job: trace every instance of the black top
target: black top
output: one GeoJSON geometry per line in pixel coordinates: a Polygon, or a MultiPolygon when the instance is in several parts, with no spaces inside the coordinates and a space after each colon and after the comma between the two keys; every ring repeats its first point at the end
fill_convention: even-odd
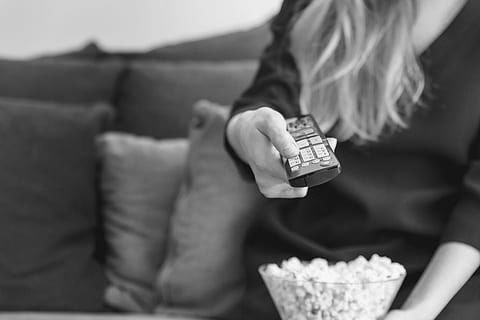
{"type": "MultiPolygon", "coordinates": [[[[277,314],[257,273],[260,264],[280,261],[291,256],[307,259],[322,257],[331,260],[350,260],[362,254],[368,258],[374,253],[388,256],[407,267],[408,276],[396,302],[397,307],[405,298],[441,242],[454,241],[466,243],[480,250],[480,19],[480,1],[469,1],[453,22],[421,57],[429,84],[429,88],[423,98],[426,107],[419,107],[412,118],[408,129],[387,136],[377,143],[359,146],[348,141],[338,144],[336,154],[342,164],[342,174],[329,183],[310,189],[307,198],[294,200],[272,200],[269,206],[252,228],[247,241],[248,289],[243,303],[229,316],[244,319],[277,319],[277,314]]],[[[292,25],[292,17],[309,4],[311,0],[285,0],[279,15],[272,22],[273,42],[262,55],[260,67],[253,83],[235,103],[232,115],[267,104],[289,118],[299,113],[300,78],[292,55],[289,51],[289,35],[292,25]]],[[[475,275],[451,303],[439,319],[477,319],[480,315],[480,280],[475,275]]]]}

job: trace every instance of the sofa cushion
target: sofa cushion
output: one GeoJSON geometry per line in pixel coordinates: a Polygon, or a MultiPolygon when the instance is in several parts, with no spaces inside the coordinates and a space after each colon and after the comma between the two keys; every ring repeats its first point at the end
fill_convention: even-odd
{"type": "Polygon", "coordinates": [[[66,107],[34,102],[0,99],[0,169],[0,310],[98,311],[103,309],[102,297],[106,282],[102,267],[94,260],[97,200],[95,191],[96,167],[94,138],[102,129],[105,120],[109,115],[109,109],[104,106],[85,108],[70,106],[66,107]]]}
{"type": "Polygon", "coordinates": [[[64,52],[47,54],[39,57],[36,60],[42,61],[43,60],[98,60],[106,58],[110,58],[109,52],[104,51],[95,41],[91,41],[79,48],[77,48],[64,52]]]}
{"type": "Polygon", "coordinates": [[[210,99],[227,104],[233,102],[247,86],[253,77],[256,67],[256,62],[202,63],[191,62],[177,63],[151,63],[144,62],[133,64],[122,82],[117,103],[118,107],[118,129],[134,134],[149,136],[156,138],[185,137],[188,133],[188,129],[191,116],[191,107],[195,101],[203,98],[210,99]]]}
{"type": "Polygon", "coordinates": [[[154,317],[134,315],[116,314],[107,314],[109,315],[101,314],[76,314],[72,315],[71,313],[30,313],[16,312],[4,313],[0,312],[0,318],[6,320],[212,320],[203,318],[194,317],[174,317],[158,315],[154,317]]]}
{"type": "Polygon", "coordinates": [[[107,291],[106,298],[108,304],[117,309],[134,312],[150,312],[153,307],[153,285],[155,277],[164,259],[168,225],[176,196],[184,175],[188,145],[188,139],[156,140],[119,133],[107,133],[100,137],[97,144],[102,166],[101,183],[103,210],[107,248],[106,264],[108,277],[112,284],[107,291]]]}
{"type": "Polygon", "coordinates": [[[116,60],[102,63],[91,61],[79,61],[47,60],[41,61],[37,60],[27,61],[0,60],[0,97],[22,98],[36,100],[51,101],[73,103],[112,102],[118,78],[123,68],[122,64],[116,60]]]}
{"type": "Polygon", "coordinates": [[[174,61],[185,60],[192,60],[196,61],[203,60],[213,61],[242,60],[255,60],[259,58],[264,49],[270,41],[271,37],[268,22],[257,27],[244,31],[234,32],[218,36],[210,37],[194,41],[184,42],[179,44],[159,47],[152,50],[146,53],[145,57],[174,61]]]}
{"type": "Polygon", "coordinates": [[[232,32],[218,36],[214,36],[192,41],[183,42],[178,44],[162,46],[153,49],[146,52],[120,51],[112,52],[104,51],[96,42],[91,42],[87,44],[79,49],[57,54],[44,55],[41,59],[83,59],[98,60],[116,58],[126,60],[146,60],[169,61],[226,61],[249,60],[255,60],[259,58],[262,52],[271,40],[271,36],[269,28],[269,21],[259,26],[243,31],[232,32]]]}
{"type": "Polygon", "coordinates": [[[246,231],[264,200],[254,183],[246,181],[240,177],[234,163],[225,150],[223,144],[223,131],[228,112],[226,108],[204,101],[198,103],[194,109],[194,119],[190,133],[190,148],[188,156],[188,171],[170,223],[170,233],[167,257],[157,277],[156,285],[161,301],[156,311],[162,313],[174,313],[193,314],[203,316],[218,316],[237,303],[243,292],[243,281],[244,273],[242,255],[242,245],[246,231]]]}
{"type": "Polygon", "coordinates": [[[104,62],[113,60],[118,62],[127,63],[133,60],[150,60],[155,58],[147,56],[145,52],[137,51],[105,51],[96,41],[92,41],[77,49],[73,49],[65,52],[54,53],[43,55],[37,58],[36,61],[59,61],[63,60],[70,61],[74,60],[81,61],[89,61],[104,62]]]}

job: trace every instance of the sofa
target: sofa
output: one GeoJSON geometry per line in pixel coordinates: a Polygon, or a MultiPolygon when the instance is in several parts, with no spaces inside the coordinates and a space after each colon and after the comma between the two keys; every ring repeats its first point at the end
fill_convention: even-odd
{"type": "Polygon", "coordinates": [[[0,59],[0,218],[0,319],[152,319],[202,319],[222,317],[241,299],[244,288],[242,257],[242,241],[264,200],[253,183],[243,181],[223,147],[223,131],[230,104],[247,86],[255,74],[261,52],[269,40],[268,22],[253,29],[154,49],[144,52],[106,52],[93,42],[78,50],[21,61],[0,59]]]}

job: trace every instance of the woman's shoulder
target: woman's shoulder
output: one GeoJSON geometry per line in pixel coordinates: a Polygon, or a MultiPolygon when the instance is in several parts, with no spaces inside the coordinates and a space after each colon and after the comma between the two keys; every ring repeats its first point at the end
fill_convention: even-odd
{"type": "Polygon", "coordinates": [[[453,43],[463,44],[471,49],[474,49],[477,53],[480,48],[480,1],[476,0],[468,0],[463,9],[452,24],[453,31],[450,35],[451,41],[453,43]]]}
{"type": "Polygon", "coordinates": [[[305,9],[313,0],[284,0],[282,4],[281,8],[279,12],[272,21],[272,28],[274,31],[279,28],[283,29],[289,26],[295,16],[305,9]]]}

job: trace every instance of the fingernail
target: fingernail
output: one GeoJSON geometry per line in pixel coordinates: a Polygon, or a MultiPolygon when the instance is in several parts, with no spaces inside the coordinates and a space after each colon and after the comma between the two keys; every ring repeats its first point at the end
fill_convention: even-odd
{"type": "Polygon", "coordinates": [[[285,148],[285,155],[288,157],[294,157],[299,154],[297,153],[299,152],[297,147],[293,145],[290,145],[285,148]]]}

